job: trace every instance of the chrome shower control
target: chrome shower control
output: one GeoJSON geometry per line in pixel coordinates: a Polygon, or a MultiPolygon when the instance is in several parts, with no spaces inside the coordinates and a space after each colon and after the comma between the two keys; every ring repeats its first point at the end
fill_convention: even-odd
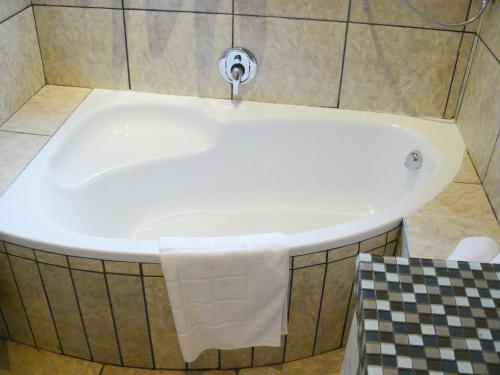
{"type": "Polygon", "coordinates": [[[224,78],[231,83],[233,97],[238,95],[239,91],[239,86],[248,82],[254,77],[257,71],[257,62],[254,55],[249,51],[243,48],[236,47],[226,50],[223,54],[219,62],[219,71],[224,78]]]}

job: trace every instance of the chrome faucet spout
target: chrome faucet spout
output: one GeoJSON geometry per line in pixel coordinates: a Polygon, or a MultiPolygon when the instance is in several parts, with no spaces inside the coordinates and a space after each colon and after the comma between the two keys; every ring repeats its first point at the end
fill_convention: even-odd
{"type": "Polygon", "coordinates": [[[239,88],[241,81],[241,79],[244,74],[244,67],[239,64],[237,64],[232,67],[231,71],[231,75],[233,79],[231,80],[232,90],[232,96],[234,97],[238,96],[239,92],[239,88]]]}

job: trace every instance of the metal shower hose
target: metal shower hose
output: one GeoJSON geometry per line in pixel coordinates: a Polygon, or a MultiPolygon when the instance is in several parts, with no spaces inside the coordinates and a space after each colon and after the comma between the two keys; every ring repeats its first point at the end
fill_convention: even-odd
{"type": "Polygon", "coordinates": [[[464,26],[469,24],[477,20],[484,12],[488,4],[489,0],[482,0],[482,7],[480,11],[476,15],[469,19],[459,23],[446,23],[439,21],[424,14],[419,10],[408,0],[401,0],[408,8],[416,14],[431,22],[440,26],[447,27],[455,27],[464,26]]]}

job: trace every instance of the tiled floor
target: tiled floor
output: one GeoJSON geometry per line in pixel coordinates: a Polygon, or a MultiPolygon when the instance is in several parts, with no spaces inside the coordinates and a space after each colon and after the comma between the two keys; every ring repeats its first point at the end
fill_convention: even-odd
{"type": "MultiPolygon", "coordinates": [[[[33,348],[9,341],[0,341],[0,375],[183,375],[187,372],[181,371],[147,370],[142,369],[118,367],[98,364],[33,348]]],[[[283,365],[240,370],[239,372],[231,370],[217,371],[219,370],[190,372],[188,374],[207,375],[333,375],[339,374],[343,356],[343,350],[341,349],[310,358],[291,362],[283,365]]]]}
{"type": "Polygon", "coordinates": [[[445,190],[429,203],[406,218],[406,227],[409,245],[409,252],[412,257],[439,259],[445,259],[453,250],[462,238],[470,236],[490,236],[500,244],[500,228],[486,195],[468,155],[466,155],[461,169],[451,184],[445,190]]]}

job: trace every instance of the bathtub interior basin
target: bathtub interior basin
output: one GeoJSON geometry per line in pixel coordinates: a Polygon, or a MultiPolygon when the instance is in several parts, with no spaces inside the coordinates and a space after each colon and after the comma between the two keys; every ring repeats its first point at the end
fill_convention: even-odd
{"type": "Polygon", "coordinates": [[[127,260],[157,258],[157,239],[162,236],[222,236],[269,232],[287,233],[292,250],[313,251],[351,242],[361,235],[380,232],[394,226],[404,216],[433,198],[450,182],[460,167],[463,154],[463,144],[455,125],[447,122],[376,113],[245,102],[236,104],[223,100],[191,98],[129,92],[94,90],[67,121],[0,200],[0,237],[35,248],[66,252],[91,251],[92,255],[127,260]],[[420,169],[410,171],[404,164],[407,155],[416,149],[423,154],[424,162],[420,169]]]}

